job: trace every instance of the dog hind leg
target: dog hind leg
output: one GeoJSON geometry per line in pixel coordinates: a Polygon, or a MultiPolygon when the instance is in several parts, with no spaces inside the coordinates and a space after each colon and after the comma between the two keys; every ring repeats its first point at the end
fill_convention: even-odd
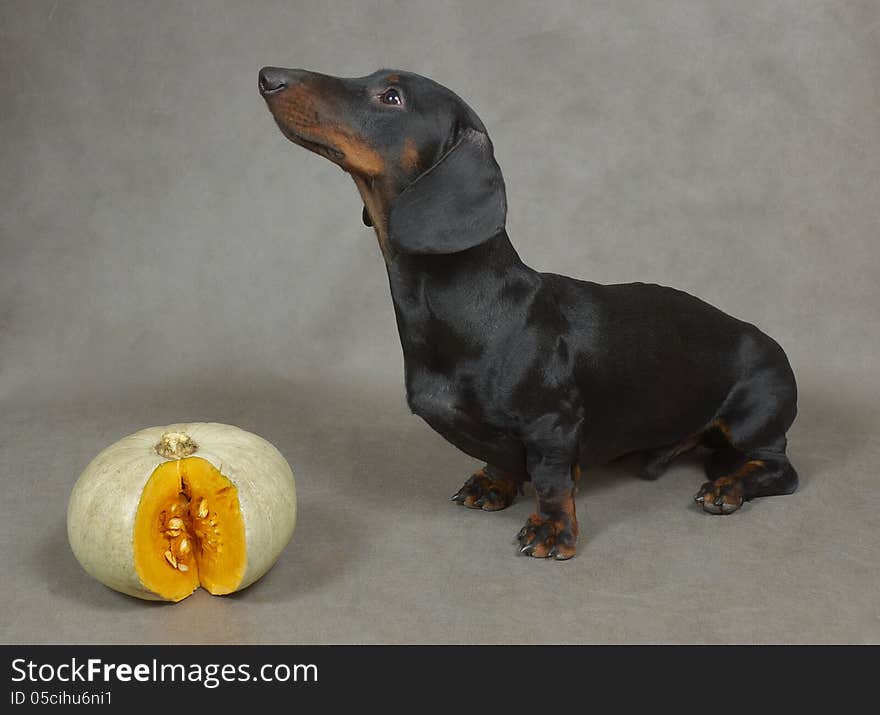
{"type": "Polygon", "coordinates": [[[785,433],[793,421],[796,413],[796,388],[790,370],[775,369],[761,372],[733,390],[714,425],[715,439],[720,435],[724,441],[707,460],[705,467],[708,478],[694,498],[705,511],[714,514],[729,514],[738,509],[744,501],[759,497],[794,493],[798,485],[798,475],[786,454],[787,441],[785,433]]]}

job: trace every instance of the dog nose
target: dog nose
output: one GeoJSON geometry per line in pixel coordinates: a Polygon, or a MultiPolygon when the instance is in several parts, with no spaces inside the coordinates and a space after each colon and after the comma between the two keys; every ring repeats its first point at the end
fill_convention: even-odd
{"type": "Polygon", "coordinates": [[[289,86],[290,82],[287,70],[273,67],[265,67],[260,70],[259,77],[259,88],[261,95],[266,96],[278,92],[289,86]]]}

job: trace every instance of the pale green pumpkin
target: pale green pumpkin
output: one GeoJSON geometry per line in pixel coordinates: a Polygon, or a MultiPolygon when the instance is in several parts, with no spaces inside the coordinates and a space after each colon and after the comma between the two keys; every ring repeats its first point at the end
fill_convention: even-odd
{"type": "Polygon", "coordinates": [[[247,587],[270,570],[293,535],[296,519],[296,490],[292,471],[281,453],[263,438],[230,425],[214,423],[189,423],[144,429],[107,447],[87,466],[75,485],[69,501],[67,520],[69,542],[78,561],[89,574],[111,588],[142,599],[180,601],[201,586],[216,595],[227,594],[247,587]]]}

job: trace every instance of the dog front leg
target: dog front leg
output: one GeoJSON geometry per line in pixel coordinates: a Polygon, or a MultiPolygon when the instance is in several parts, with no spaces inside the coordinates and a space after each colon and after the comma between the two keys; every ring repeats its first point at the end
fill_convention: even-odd
{"type": "Polygon", "coordinates": [[[521,493],[524,476],[515,474],[486,463],[486,466],[474,473],[456,493],[449,500],[467,507],[487,511],[496,511],[504,509],[511,505],[515,499],[517,494],[521,493]]]}
{"type": "Polygon", "coordinates": [[[577,479],[581,473],[579,467],[563,459],[555,459],[549,456],[540,456],[529,460],[529,471],[537,499],[537,512],[531,515],[517,536],[521,552],[533,557],[565,560],[575,556],[578,528],[574,499],[577,479]]]}

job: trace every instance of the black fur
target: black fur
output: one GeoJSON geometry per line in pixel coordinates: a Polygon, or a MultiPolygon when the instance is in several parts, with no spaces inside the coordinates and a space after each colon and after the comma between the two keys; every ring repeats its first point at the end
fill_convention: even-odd
{"type": "Polygon", "coordinates": [[[573,501],[575,467],[585,469],[639,450],[650,455],[642,476],[655,479],[677,455],[701,444],[719,453],[706,464],[711,480],[696,497],[709,513],[729,513],[751,497],[793,492],[798,478],[785,453],[785,435],[796,416],[796,383],[785,353],[775,341],[755,327],[679,290],[646,283],[605,285],[532,270],[521,261],[505,230],[506,203],[503,180],[483,125],[462,99],[430,80],[409,73],[384,70],[364,78],[343,79],[269,67],[261,72],[261,90],[285,135],[309,148],[331,145],[320,152],[353,174],[365,199],[364,222],[374,224],[384,252],[404,357],[407,398],[411,409],[451,443],[512,481],[533,481],[539,510],[519,536],[525,552],[538,556],[571,557],[577,532],[573,501]],[[362,158],[368,148],[382,158],[382,171],[362,158]],[[386,105],[388,86],[403,97],[401,105],[386,105]],[[290,122],[291,106],[309,118],[290,122]],[[327,141],[338,134],[353,140],[327,141]]]}

